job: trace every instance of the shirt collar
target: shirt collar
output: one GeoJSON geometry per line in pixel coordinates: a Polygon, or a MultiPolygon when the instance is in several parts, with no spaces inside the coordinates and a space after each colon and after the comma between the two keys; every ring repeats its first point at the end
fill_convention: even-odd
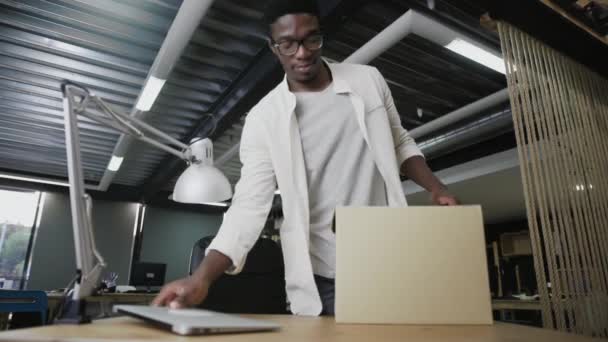
{"type": "MultiPolygon", "coordinates": [[[[339,69],[335,67],[335,63],[331,63],[326,59],[322,57],[323,63],[327,65],[331,73],[333,82],[332,86],[336,94],[350,93],[353,92],[351,87],[347,81],[343,78],[341,73],[339,69]]],[[[281,91],[284,95],[289,95],[294,96],[292,92],[290,91],[287,80],[287,76],[285,75],[279,87],[281,91]]]]}

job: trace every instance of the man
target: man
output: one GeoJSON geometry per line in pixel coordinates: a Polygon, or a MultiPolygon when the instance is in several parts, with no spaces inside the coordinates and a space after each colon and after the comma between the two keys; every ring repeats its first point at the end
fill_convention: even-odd
{"type": "Polygon", "coordinates": [[[305,315],[334,314],[335,236],[331,229],[333,210],[339,206],[355,205],[403,207],[407,205],[399,177],[399,171],[429,191],[435,204],[454,205],[457,201],[431,172],[414,141],[402,127],[387,84],[375,68],[361,65],[327,64],[321,58],[323,38],[319,23],[319,14],[314,0],[281,0],[271,7],[266,15],[270,29],[269,45],[286,73],[285,79],[250,111],[242,134],[240,155],[243,167],[231,206],[216,237],[208,248],[208,253],[194,275],[166,285],[152,304],[179,307],[197,305],[203,301],[211,284],[224,272],[239,273],[248,252],[261,233],[277,183],[283,199],[284,222],[280,230],[285,264],[286,289],[292,313],[305,315]]]}

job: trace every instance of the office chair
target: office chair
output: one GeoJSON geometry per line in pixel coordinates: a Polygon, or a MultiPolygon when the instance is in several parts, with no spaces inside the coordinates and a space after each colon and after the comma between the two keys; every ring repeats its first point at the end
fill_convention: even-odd
{"type": "MultiPolygon", "coordinates": [[[[236,275],[223,274],[211,287],[207,297],[200,307],[206,309],[231,313],[287,314],[283,258],[280,246],[272,240],[267,238],[260,238],[255,244],[249,253],[242,271],[236,275]]],[[[202,261],[206,250],[215,236],[208,236],[197,240],[192,249],[188,274],[192,274],[202,261]]]]}
{"type": "MultiPolygon", "coordinates": [[[[0,290],[0,312],[5,313],[38,313],[40,318],[40,322],[42,325],[46,324],[47,317],[48,301],[47,294],[43,291],[33,291],[11,290],[0,290]]],[[[27,322],[26,326],[33,326],[38,324],[32,322],[27,322]]]]}

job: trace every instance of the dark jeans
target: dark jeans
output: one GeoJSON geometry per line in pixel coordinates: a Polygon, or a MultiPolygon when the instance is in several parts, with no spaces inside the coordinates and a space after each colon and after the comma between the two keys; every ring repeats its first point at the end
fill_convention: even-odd
{"type": "Polygon", "coordinates": [[[315,280],[316,284],[323,306],[322,315],[334,316],[335,289],[335,280],[316,275],[314,275],[315,280]]]}

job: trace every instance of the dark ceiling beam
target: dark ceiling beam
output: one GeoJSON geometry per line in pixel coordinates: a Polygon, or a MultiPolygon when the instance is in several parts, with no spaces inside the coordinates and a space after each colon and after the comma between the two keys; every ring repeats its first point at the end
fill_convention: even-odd
{"type": "Polygon", "coordinates": [[[519,0],[506,1],[502,0],[476,0],[472,2],[483,3],[488,9],[493,20],[502,20],[508,22],[555,49],[561,52],[602,75],[608,78],[608,45],[601,42],[583,29],[539,1],[519,0]]]}
{"type": "MultiPolygon", "coordinates": [[[[488,30],[479,30],[475,28],[479,26],[479,18],[473,18],[472,22],[461,16],[455,16],[451,13],[445,10],[445,6],[442,4],[446,1],[437,2],[434,9],[429,8],[426,0],[383,0],[389,3],[392,3],[396,6],[405,6],[425,14],[446,24],[452,27],[458,31],[463,32],[479,41],[490,46],[493,46],[500,50],[500,43],[498,35],[488,30]]],[[[473,0],[474,3],[479,2],[483,9],[488,7],[482,3],[488,0],[473,0]]],[[[512,3],[509,1],[503,1],[506,3],[512,3]]]]}
{"type": "MultiPolygon", "coordinates": [[[[217,126],[211,134],[211,139],[217,139],[265,95],[279,83],[283,75],[280,65],[269,49],[264,46],[255,58],[231,85],[209,111],[216,115],[217,126]]],[[[142,201],[147,201],[163,188],[167,183],[183,171],[186,166],[182,161],[174,157],[169,156],[159,164],[159,168],[143,183],[141,194],[142,201]]],[[[351,1],[345,1],[343,5],[340,0],[320,1],[321,9],[323,30],[329,35],[344,23],[350,13],[366,1],[361,0],[351,1]]],[[[195,127],[182,141],[189,142],[192,138],[208,136],[214,125],[208,118],[203,118],[195,127]]]]}

